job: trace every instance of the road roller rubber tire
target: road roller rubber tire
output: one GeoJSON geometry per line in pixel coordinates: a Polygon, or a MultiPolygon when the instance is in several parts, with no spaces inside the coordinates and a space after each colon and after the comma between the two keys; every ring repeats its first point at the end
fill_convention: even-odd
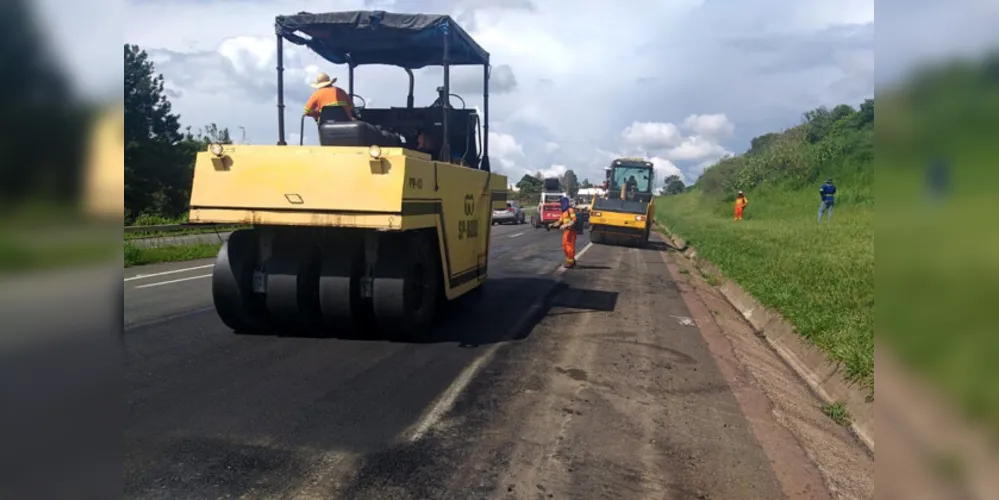
{"type": "Polygon", "coordinates": [[[217,313],[224,324],[239,334],[262,334],[267,332],[268,324],[263,297],[253,293],[253,274],[256,265],[258,250],[257,233],[251,229],[243,229],[233,232],[219,250],[214,265],[212,275],[212,296],[217,313]]]}
{"type": "Polygon", "coordinates": [[[370,308],[370,303],[366,303],[361,297],[360,278],[363,272],[363,246],[356,244],[343,243],[339,245],[331,245],[326,248],[323,256],[319,280],[319,301],[325,330],[334,334],[343,335],[355,334],[370,326],[372,314],[370,308]]]}
{"type": "Polygon", "coordinates": [[[321,260],[318,247],[298,238],[276,238],[273,253],[266,266],[267,292],[265,301],[269,317],[274,324],[282,330],[294,330],[287,333],[316,333],[321,325],[321,318],[319,298],[319,276],[321,260]]]}
{"type": "Polygon", "coordinates": [[[379,255],[374,277],[372,302],[375,324],[381,333],[392,338],[410,341],[423,340],[435,321],[442,289],[442,273],[436,248],[425,233],[409,234],[382,234],[385,239],[379,243],[379,255]]]}

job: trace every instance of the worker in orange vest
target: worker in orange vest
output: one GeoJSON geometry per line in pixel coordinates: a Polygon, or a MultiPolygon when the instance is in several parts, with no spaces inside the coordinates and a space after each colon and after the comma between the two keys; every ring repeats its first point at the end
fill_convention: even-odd
{"type": "Polygon", "coordinates": [[[314,92],[305,105],[304,114],[312,117],[318,121],[323,108],[330,106],[335,106],[342,107],[350,120],[356,120],[353,114],[353,108],[348,94],[342,89],[333,85],[337,79],[329,76],[325,73],[319,73],[315,82],[309,85],[318,90],[314,92]]]}
{"type": "Polygon", "coordinates": [[[563,230],[562,244],[565,255],[565,268],[571,268],[575,266],[575,246],[577,234],[576,228],[577,218],[575,211],[567,197],[561,197],[560,202],[562,213],[557,224],[557,228],[563,230]]]}
{"type": "Polygon", "coordinates": [[[744,209],[748,204],[748,200],[745,196],[743,191],[739,191],[735,203],[735,209],[734,220],[739,221],[743,220],[743,215],[744,209]]]}

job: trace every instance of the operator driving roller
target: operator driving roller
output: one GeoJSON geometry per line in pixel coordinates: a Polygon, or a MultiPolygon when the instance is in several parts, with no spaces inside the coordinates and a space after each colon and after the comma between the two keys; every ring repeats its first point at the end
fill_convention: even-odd
{"type": "Polygon", "coordinates": [[[349,95],[342,89],[333,85],[337,79],[329,76],[325,73],[319,73],[314,83],[309,85],[317,89],[308,100],[305,106],[304,114],[312,117],[318,121],[323,108],[331,106],[342,107],[350,120],[356,120],[353,111],[349,95]]]}

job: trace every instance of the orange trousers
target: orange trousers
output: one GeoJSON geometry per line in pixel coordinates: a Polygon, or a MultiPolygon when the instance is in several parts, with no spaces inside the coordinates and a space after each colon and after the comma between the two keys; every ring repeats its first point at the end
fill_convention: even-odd
{"type": "Polygon", "coordinates": [[[575,264],[575,247],[577,234],[574,229],[570,228],[570,229],[563,230],[562,246],[565,254],[565,260],[566,264],[573,265],[575,264]]]}
{"type": "Polygon", "coordinates": [[[736,206],[735,210],[734,219],[735,220],[743,220],[743,206],[736,206]]]}

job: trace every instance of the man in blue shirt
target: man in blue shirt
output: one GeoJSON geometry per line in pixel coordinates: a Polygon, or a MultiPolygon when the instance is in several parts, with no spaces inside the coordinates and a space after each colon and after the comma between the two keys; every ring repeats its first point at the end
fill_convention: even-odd
{"type": "Polygon", "coordinates": [[[836,192],[836,188],[833,184],[832,179],[827,179],[825,183],[820,188],[821,202],[818,214],[818,221],[821,222],[824,213],[828,210],[828,220],[832,219],[834,203],[834,197],[836,192]]]}

